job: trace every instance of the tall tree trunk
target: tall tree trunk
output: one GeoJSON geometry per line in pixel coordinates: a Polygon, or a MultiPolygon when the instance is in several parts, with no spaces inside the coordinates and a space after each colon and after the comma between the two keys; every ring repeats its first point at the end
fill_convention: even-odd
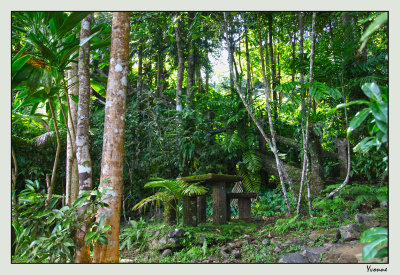
{"type": "MultiPolygon", "coordinates": [[[[188,102],[191,102],[192,96],[192,88],[194,85],[194,71],[195,63],[194,65],[195,59],[195,44],[192,38],[190,37],[189,36],[188,57],[187,80],[187,89],[186,91],[188,99],[188,102]]],[[[189,12],[189,16],[188,21],[189,28],[193,23],[195,15],[194,12],[189,12]]]]}
{"type": "Polygon", "coordinates": [[[181,37],[180,32],[180,19],[179,19],[175,30],[177,47],[178,55],[178,70],[176,86],[176,109],[177,111],[181,111],[183,110],[182,99],[182,89],[184,70],[184,56],[181,37]]]}
{"type": "Polygon", "coordinates": [[[274,55],[272,35],[273,30],[272,26],[273,20],[272,14],[268,14],[269,40],[270,57],[271,61],[271,66],[272,84],[273,104],[273,115],[276,120],[277,118],[277,94],[275,90],[276,84],[276,65],[274,55]]]}
{"type": "MultiPolygon", "coordinates": [[[[302,111],[303,115],[302,122],[303,146],[303,163],[302,176],[299,195],[298,200],[297,210],[297,214],[299,213],[302,193],[302,188],[305,181],[307,185],[307,194],[309,210],[311,215],[312,208],[311,201],[311,194],[308,176],[309,170],[308,146],[309,132],[309,114],[311,106],[311,94],[309,90],[308,92],[307,106],[305,103],[302,97],[302,111]],[[304,115],[305,117],[305,127],[304,124],[304,115]]],[[[315,20],[316,14],[314,11],[312,19],[311,45],[310,64],[310,84],[313,79],[313,73],[314,51],[315,45],[314,41],[315,29],[315,20]]],[[[304,31],[303,22],[303,16],[301,12],[299,15],[300,37],[301,45],[300,43],[301,51],[302,56],[303,44],[303,35],[304,31]]]]}
{"type": "MultiPolygon", "coordinates": [[[[79,100],[77,114],[76,152],[77,163],[79,176],[79,194],[92,189],[92,167],[89,149],[89,115],[90,93],[89,49],[91,44],[87,43],[79,49],[78,69],[79,81],[79,100]]],[[[90,247],[85,245],[85,238],[87,227],[87,222],[82,220],[82,225],[77,231],[76,235],[77,247],[76,251],[75,262],[80,263],[90,263],[90,247]]],[[[82,20],[82,25],[80,35],[81,42],[83,41],[91,35],[91,26],[93,15],[90,14],[82,20]]],[[[84,206],[78,210],[78,215],[81,217],[87,208],[88,207],[84,206]]]]}
{"type": "Polygon", "coordinates": [[[268,118],[271,137],[271,141],[267,141],[275,157],[282,189],[288,208],[288,212],[291,213],[291,208],[290,203],[288,199],[285,185],[284,181],[284,177],[282,169],[282,165],[278,155],[278,152],[276,144],[275,132],[273,126],[272,118],[271,113],[271,109],[269,103],[269,84],[266,75],[266,71],[264,61],[262,41],[261,34],[261,29],[259,19],[257,19],[258,26],[259,48],[263,78],[264,87],[264,91],[266,99],[266,106],[268,118]]]}
{"type": "Polygon", "coordinates": [[[68,72],[68,84],[69,88],[68,93],[69,108],[68,125],[69,129],[71,129],[71,138],[67,137],[67,153],[66,176],[66,204],[69,205],[75,201],[78,195],[79,189],[78,169],[76,157],[76,152],[75,148],[76,136],[77,114],[77,104],[73,99],[72,101],[71,94],[77,97],[79,96],[78,75],[78,64],[72,61],[70,64],[72,68],[68,72]]]}
{"type": "Polygon", "coordinates": [[[124,147],[125,125],[125,113],[127,82],[129,49],[130,23],[130,12],[113,12],[110,63],[110,69],[107,86],[107,92],[102,156],[101,171],[100,181],[103,182],[102,188],[108,187],[112,187],[112,190],[106,193],[111,196],[106,201],[110,207],[98,209],[97,218],[98,221],[103,215],[105,218],[104,225],[111,225],[111,229],[108,232],[108,245],[103,245],[95,244],[94,253],[94,262],[99,263],[119,263],[119,242],[120,220],[121,201],[123,189],[123,169],[124,147]]]}

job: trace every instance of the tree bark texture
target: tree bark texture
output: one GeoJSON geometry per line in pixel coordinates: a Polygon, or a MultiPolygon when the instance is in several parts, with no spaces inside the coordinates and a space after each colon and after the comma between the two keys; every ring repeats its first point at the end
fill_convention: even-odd
{"type": "Polygon", "coordinates": [[[77,112],[78,104],[73,100],[70,95],[79,96],[78,75],[78,64],[74,62],[71,62],[72,69],[68,71],[68,84],[69,88],[68,92],[69,96],[69,107],[68,126],[71,131],[71,135],[72,141],[67,135],[67,155],[66,178],[66,204],[69,205],[75,201],[78,195],[79,190],[79,186],[78,169],[76,157],[76,150],[74,150],[76,139],[77,112]]]}
{"type": "MultiPolygon", "coordinates": [[[[91,159],[89,151],[89,115],[90,93],[90,81],[89,60],[90,46],[89,42],[80,48],[79,52],[78,65],[79,87],[79,100],[77,114],[76,150],[76,154],[79,177],[79,194],[92,189],[92,170],[91,159]]],[[[90,263],[90,247],[85,245],[85,237],[87,228],[87,224],[84,220],[81,227],[77,229],[76,238],[77,244],[75,262],[80,263],[90,263]]],[[[91,35],[91,26],[93,15],[90,14],[82,20],[80,36],[81,41],[83,41],[91,35]]],[[[84,206],[78,210],[78,215],[83,216],[83,212],[88,208],[84,206]]]]}
{"type": "Polygon", "coordinates": [[[185,196],[183,199],[182,209],[183,213],[183,224],[189,226],[197,226],[198,221],[197,220],[197,197],[195,196],[185,196]]]}
{"type": "Polygon", "coordinates": [[[103,183],[101,188],[108,187],[113,189],[106,192],[110,197],[106,201],[110,207],[98,209],[97,220],[105,216],[104,225],[111,225],[111,229],[107,232],[108,244],[104,245],[95,244],[94,253],[94,262],[99,263],[119,263],[119,240],[120,220],[121,200],[123,188],[123,169],[124,147],[125,123],[126,99],[128,68],[129,50],[130,22],[130,12],[113,12],[112,30],[110,60],[110,68],[107,86],[107,96],[106,101],[104,131],[100,180],[103,183]]]}

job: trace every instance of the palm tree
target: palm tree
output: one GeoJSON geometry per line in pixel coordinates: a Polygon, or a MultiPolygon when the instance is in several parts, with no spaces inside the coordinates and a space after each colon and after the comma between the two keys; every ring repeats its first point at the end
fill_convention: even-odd
{"type": "Polygon", "coordinates": [[[148,182],[144,187],[151,188],[161,188],[163,191],[158,192],[142,200],[133,207],[133,211],[144,207],[153,202],[159,208],[161,201],[164,206],[164,219],[168,222],[172,222],[167,217],[171,217],[170,210],[175,211],[176,219],[177,224],[179,220],[179,209],[177,205],[178,200],[186,196],[201,195],[205,194],[207,191],[206,187],[202,186],[201,182],[190,184],[180,180],[168,179],[156,178],[152,178],[152,181],[148,182]]]}

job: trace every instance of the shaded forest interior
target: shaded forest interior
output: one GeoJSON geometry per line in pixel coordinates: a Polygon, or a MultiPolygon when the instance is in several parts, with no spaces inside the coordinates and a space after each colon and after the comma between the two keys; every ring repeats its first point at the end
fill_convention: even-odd
{"type": "MultiPolygon", "coordinates": [[[[187,194],[205,194],[201,186],[189,187],[174,179],[211,173],[241,176],[243,180],[233,186],[234,191],[257,193],[252,205],[254,219],[287,214],[319,217],[336,210],[326,202],[333,201],[343,210],[351,199],[354,211],[370,212],[388,199],[388,12],[181,12],[12,12],[12,92],[11,162],[14,221],[26,216],[21,199],[43,194],[42,207],[60,208],[74,205],[80,212],[79,225],[70,240],[78,253],[64,257],[80,262],[118,262],[117,247],[105,249],[118,241],[120,223],[125,224],[132,220],[157,219],[159,206],[172,217],[165,222],[179,225],[182,202],[168,203],[187,194]],[[99,222],[110,227],[103,231],[99,225],[88,241],[87,230],[99,222]],[[181,183],[175,194],[155,191],[181,183]],[[105,204],[109,205],[119,215],[107,214],[105,204]],[[94,208],[84,203],[90,197],[94,208]]],[[[207,197],[207,213],[210,217],[210,201],[207,197]]],[[[29,223],[19,222],[19,231],[24,225],[29,228],[29,223]]],[[[237,215],[237,206],[232,204],[233,215],[237,215]]],[[[21,242],[16,251],[27,249],[21,242]]]]}

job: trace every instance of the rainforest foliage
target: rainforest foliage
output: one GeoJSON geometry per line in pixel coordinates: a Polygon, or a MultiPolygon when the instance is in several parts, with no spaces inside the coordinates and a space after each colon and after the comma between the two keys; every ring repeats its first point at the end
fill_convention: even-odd
{"type": "MultiPolygon", "coordinates": [[[[258,193],[252,207],[253,217],[279,216],[289,211],[318,218],[332,216],[331,225],[344,209],[351,211],[370,210],[388,199],[388,16],[386,12],[130,12],[129,59],[125,114],[125,132],[121,208],[121,221],[137,220],[124,234],[129,236],[129,230],[138,236],[123,244],[123,248],[140,244],[145,237],[140,217],[151,216],[158,204],[150,204],[140,212],[134,206],[141,202],[163,201],[166,207],[171,198],[182,198],[191,187],[197,193],[205,192],[202,188],[184,186],[177,190],[168,188],[180,183],[175,178],[211,173],[243,176],[241,190],[258,193]],[[162,186],[166,192],[155,193],[162,186]]],[[[57,261],[73,260],[73,239],[79,218],[72,216],[75,208],[81,207],[82,199],[67,205],[67,139],[76,134],[68,122],[72,104],[79,103],[79,96],[70,93],[73,84],[69,73],[78,62],[79,50],[89,43],[90,96],[89,113],[89,140],[93,190],[99,187],[101,170],[105,113],[107,102],[107,79],[111,70],[110,51],[112,12],[93,12],[90,37],[79,39],[82,21],[90,12],[12,12],[11,46],[12,68],[11,96],[12,108],[12,172],[13,220],[19,242],[17,248],[25,261],[38,261],[47,257],[57,261]],[[61,254],[39,250],[33,253],[31,243],[35,235],[25,236],[43,232],[37,243],[45,242],[55,234],[60,236],[49,251],[61,248],[61,254]],[[36,220],[44,216],[49,217],[49,227],[42,230],[36,220]]],[[[108,243],[104,235],[107,230],[98,220],[87,225],[92,230],[86,244],[108,243]]],[[[103,193],[92,191],[79,196],[92,197],[89,209],[103,206],[103,193]]],[[[278,232],[284,232],[302,226],[294,222],[278,224],[278,232]]],[[[208,254],[207,243],[198,253],[208,254]]],[[[180,201],[175,207],[179,222],[180,201]]],[[[209,214],[211,203],[207,197],[209,214]]]]}

